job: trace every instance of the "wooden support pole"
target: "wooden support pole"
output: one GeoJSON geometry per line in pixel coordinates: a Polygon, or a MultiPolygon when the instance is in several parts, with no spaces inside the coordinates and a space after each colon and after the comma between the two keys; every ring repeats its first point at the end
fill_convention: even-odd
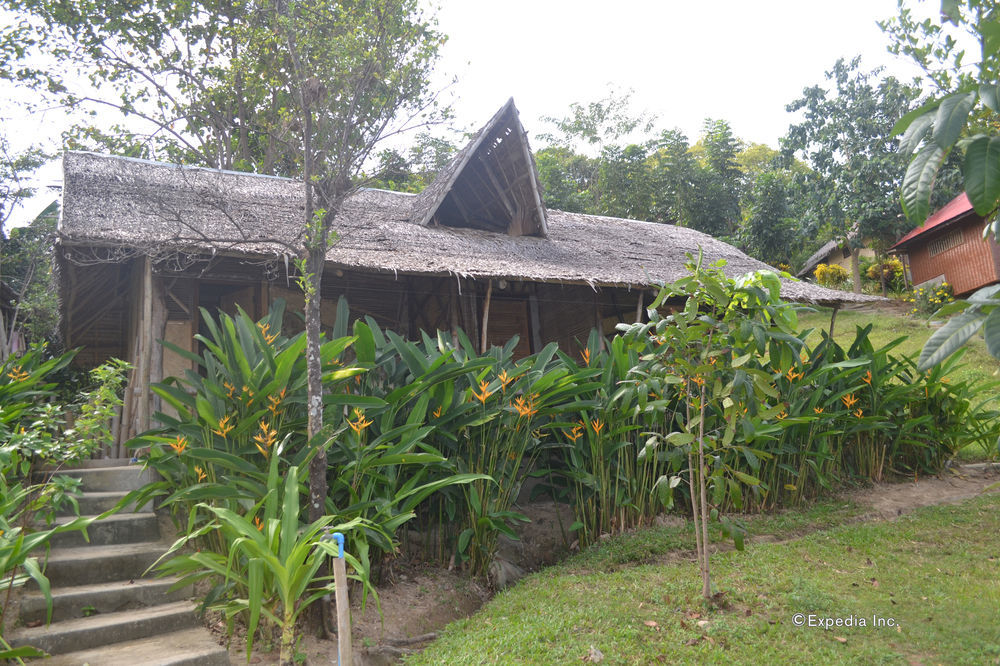
{"type": "Polygon", "coordinates": [[[457,284],[452,287],[449,311],[450,313],[450,323],[452,336],[453,346],[458,349],[459,343],[458,337],[460,298],[457,284]]]}
{"type": "Polygon", "coordinates": [[[642,323],[643,319],[644,290],[638,290],[638,297],[636,309],[635,323],[642,323]]]}
{"type": "Polygon", "coordinates": [[[594,319],[595,323],[594,325],[597,331],[599,338],[599,351],[604,351],[604,345],[603,322],[599,298],[599,295],[595,290],[594,301],[594,319]]]}
{"type": "Polygon", "coordinates": [[[839,303],[834,304],[831,316],[830,327],[829,332],[829,336],[832,342],[833,339],[835,322],[838,311],[840,307],[839,303]]]}
{"type": "Polygon", "coordinates": [[[480,353],[485,353],[487,349],[487,338],[488,324],[493,286],[492,280],[489,280],[484,305],[482,319],[480,353]]]}
{"type": "Polygon", "coordinates": [[[538,288],[538,284],[532,284],[529,294],[529,314],[531,330],[532,353],[536,353],[542,350],[542,343],[539,308],[537,292],[538,288]]]}
{"type": "Polygon", "coordinates": [[[150,388],[152,357],[153,322],[152,312],[153,308],[152,269],[151,257],[146,256],[144,260],[143,275],[143,312],[140,330],[143,337],[142,354],[143,354],[141,383],[140,390],[140,417],[138,428],[140,432],[148,429],[150,422],[150,388]]]}

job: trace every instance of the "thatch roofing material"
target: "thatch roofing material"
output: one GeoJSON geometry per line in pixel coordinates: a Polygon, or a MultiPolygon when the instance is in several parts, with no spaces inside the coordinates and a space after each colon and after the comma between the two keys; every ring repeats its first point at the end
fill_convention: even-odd
{"type": "Polygon", "coordinates": [[[546,212],[541,203],[538,177],[518,113],[512,97],[418,196],[412,207],[411,220],[422,227],[431,224],[482,229],[514,235],[546,235],[546,212]]]}
{"type": "MultiPolygon", "coordinates": [[[[704,252],[706,262],[727,259],[726,274],[734,276],[769,267],[731,246],[694,230],[675,226],[548,210],[548,237],[514,236],[475,229],[423,226],[411,222],[418,196],[377,190],[361,190],[345,202],[334,224],[340,239],[327,255],[328,263],[348,269],[554,282],[574,282],[602,286],[647,287],[685,277],[685,253],[704,252]]],[[[61,241],[64,245],[89,246],[124,245],[152,253],[173,249],[189,252],[264,255],[285,254],[298,245],[304,207],[302,185],[294,180],[193,168],[71,151],[64,156],[65,178],[61,241]]],[[[793,301],[825,303],[873,301],[879,299],[786,280],[782,286],[782,296],[793,301]]]]}

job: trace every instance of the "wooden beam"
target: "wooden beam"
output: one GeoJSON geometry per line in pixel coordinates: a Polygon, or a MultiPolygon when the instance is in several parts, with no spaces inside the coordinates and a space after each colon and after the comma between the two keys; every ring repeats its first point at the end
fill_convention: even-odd
{"type": "Polygon", "coordinates": [[[492,280],[489,280],[484,305],[482,319],[480,353],[484,354],[487,349],[487,342],[488,324],[493,285],[492,280]]]}
{"type": "Polygon", "coordinates": [[[511,218],[514,218],[516,214],[515,207],[509,199],[506,188],[500,183],[493,170],[490,164],[481,158],[481,156],[477,159],[482,166],[490,182],[496,190],[501,201],[511,218]]]}
{"type": "Polygon", "coordinates": [[[840,306],[839,302],[838,304],[834,304],[831,316],[830,326],[829,333],[829,337],[831,342],[833,341],[834,329],[836,317],[840,306]]]}
{"type": "Polygon", "coordinates": [[[635,323],[642,323],[643,319],[644,290],[638,290],[638,297],[637,302],[635,319],[635,323]]]}

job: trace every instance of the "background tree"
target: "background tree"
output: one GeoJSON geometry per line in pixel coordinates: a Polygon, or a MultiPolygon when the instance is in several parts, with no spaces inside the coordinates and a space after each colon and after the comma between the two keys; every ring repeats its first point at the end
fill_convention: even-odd
{"type": "Polygon", "coordinates": [[[0,362],[6,360],[15,350],[15,331],[23,344],[37,342],[58,343],[58,297],[52,273],[52,244],[55,234],[59,211],[57,202],[53,202],[27,226],[12,228],[7,238],[0,238],[0,285],[0,346],[0,362]]]}
{"type": "Polygon", "coordinates": [[[838,60],[826,76],[831,85],[830,92],[819,86],[805,88],[803,96],[785,107],[791,112],[802,112],[802,120],[792,125],[781,143],[788,156],[800,155],[813,171],[802,179],[805,194],[813,211],[830,224],[833,238],[852,247],[852,269],[855,292],[860,291],[859,249],[865,241],[873,239],[887,245],[906,228],[896,192],[896,185],[905,165],[905,160],[897,150],[898,141],[890,136],[891,129],[902,114],[912,107],[920,92],[917,88],[903,84],[891,77],[880,78],[880,70],[865,72],[860,69],[859,57],[850,61],[838,60]]]}

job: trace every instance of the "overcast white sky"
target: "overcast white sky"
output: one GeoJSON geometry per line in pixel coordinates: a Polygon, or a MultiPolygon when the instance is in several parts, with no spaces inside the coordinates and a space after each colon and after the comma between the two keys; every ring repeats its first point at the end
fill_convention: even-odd
{"type": "MultiPolygon", "coordinates": [[[[727,119],[741,139],[775,146],[793,118],[783,108],[808,86],[824,83],[824,74],[839,57],[861,56],[866,69],[881,65],[897,77],[910,78],[918,73],[910,64],[886,53],[887,40],[875,22],[895,15],[896,0],[785,0],[682,2],[675,0],[506,0],[502,2],[440,0],[439,29],[449,36],[438,70],[441,82],[459,77],[453,89],[456,126],[479,127],[512,95],[521,113],[522,122],[531,137],[548,128],[539,121],[540,116],[564,116],[572,102],[593,102],[608,95],[609,86],[634,90],[633,109],[655,113],[659,128],[680,127],[694,142],[706,117],[727,119]]],[[[20,137],[57,141],[64,124],[62,113],[52,112],[30,123],[20,137]]],[[[16,221],[29,220],[56,196],[45,191],[19,213],[16,221]]],[[[57,184],[61,173],[57,164],[43,171],[42,183],[57,184]]],[[[926,4],[929,11],[938,7],[936,0],[926,4]]]]}

